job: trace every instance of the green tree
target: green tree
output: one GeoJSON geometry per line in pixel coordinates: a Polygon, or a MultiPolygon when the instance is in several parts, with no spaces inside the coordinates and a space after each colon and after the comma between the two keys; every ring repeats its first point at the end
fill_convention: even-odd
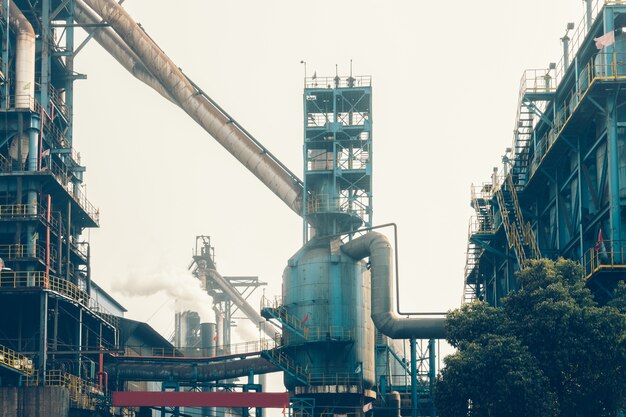
{"type": "Polygon", "coordinates": [[[445,360],[446,366],[438,379],[435,399],[441,417],[494,416],[554,416],[563,417],[592,416],[596,417],[613,416],[626,402],[626,285],[619,285],[611,302],[604,306],[598,305],[583,280],[579,266],[574,262],[561,259],[557,261],[544,260],[534,261],[518,275],[522,288],[503,300],[501,309],[481,303],[470,304],[450,313],[446,324],[449,342],[459,350],[445,360]]]}

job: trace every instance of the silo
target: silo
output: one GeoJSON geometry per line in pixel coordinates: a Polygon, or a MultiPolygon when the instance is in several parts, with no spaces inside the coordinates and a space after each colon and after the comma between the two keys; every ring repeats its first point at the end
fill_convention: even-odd
{"type": "Polygon", "coordinates": [[[283,304],[289,317],[296,321],[294,326],[285,328],[283,335],[283,347],[303,369],[309,379],[305,382],[285,372],[285,385],[291,391],[303,394],[316,394],[321,386],[342,386],[348,392],[357,393],[359,387],[368,390],[374,383],[374,330],[370,315],[370,282],[366,264],[362,261],[357,261],[339,252],[339,242],[326,238],[311,240],[289,260],[283,276],[283,304]]]}

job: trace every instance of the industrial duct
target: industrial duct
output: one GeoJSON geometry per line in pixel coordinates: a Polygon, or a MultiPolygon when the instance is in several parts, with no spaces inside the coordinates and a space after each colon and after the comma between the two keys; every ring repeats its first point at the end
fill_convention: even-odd
{"type": "Polygon", "coordinates": [[[117,358],[115,363],[107,364],[105,368],[110,380],[133,381],[174,381],[185,382],[189,381],[200,382],[208,382],[248,376],[251,371],[256,375],[280,371],[277,367],[265,359],[259,357],[220,362],[168,361],[161,359],[149,361],[139,358],[128,358],[117,358]]]}
{"type": "Polygon", "coordinates": [[[393,250],[387,238],[382,234],[375,232],[371,232],[340,246],[343,252],[354,259],[359,260],[369,256],[369,260],[371,267],[371,316],[374,324],[381,333],[393,339],[445,339],[445,317],[415,317],[407,318],[398,316],[395,312],[392,293],[393,283],[393,250]]]}
{"type": "Polygon", "coordinates": [[[129,72],[135,77],[149,86],[165,98],[178,106],[179,105],[160,82],[160,81],[151,74],[145,65],[114,31],[107,27],[105,28],[96,26],[101,20],[92,10],[88,8],[82,0],[75,0],[75,12],[74,17],[76,22],[80,25],[111,55],[129,72]]]}
{"type": "Polygon", "coordinates": [[[122,7],[113,0],[84,0],[92,9],[110,25],[168,91],[184,111],[198,123],[294,211],[301,216],[303,186],[300,180],[276,159],[224,111],[192,84],[174,63],[151,39],[122,7]]]}
{"type": "MultiPolygon", "coordinates": [[[[13,0],[9,0],[9,25],[17,35],[16,56],[15,98],[14,103],[14,108],[25,108],[32,109],[34,104],[35,78],[35,54],[36,50],[35,41],[35,33],[31,24],[15,4],[13,0]]],[[[3,6],[4,2],[0,6],[0,13],[5,15],[6,11],[3,6]]]]}
{"type": "Polygon", "coordinates": [[[217,285],[244,314],[261,330],[270,338],[274,339],[276,331],[247,301],[233,286],[214,269],[210,268],[206,268],[202,272],[206,274],[205,279],[210,280],[217,285]]]}

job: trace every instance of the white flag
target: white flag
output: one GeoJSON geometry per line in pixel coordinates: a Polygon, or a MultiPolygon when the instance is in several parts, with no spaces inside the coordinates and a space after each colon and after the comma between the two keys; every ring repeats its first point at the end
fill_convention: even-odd
{"type": "Polygon", "coordinates": [[[611,45],[615,43],[615,38],[614,31],[611,31],[597,38],[594,38],[595,43],[596,41],[596,46],[599,50],[607,46],[611,45]]]}

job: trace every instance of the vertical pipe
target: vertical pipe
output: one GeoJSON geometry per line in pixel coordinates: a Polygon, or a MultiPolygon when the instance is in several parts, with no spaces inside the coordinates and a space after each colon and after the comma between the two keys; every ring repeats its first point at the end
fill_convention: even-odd
{"type": "Polygon", "coordinates": [[[39,331],[40,335],[39,346],[39,369],[42,373],[42,378],[45,378],[46,373],[47,361],[47,352],[48,330],[48,292],[42,291],[40,299],[40,327],[39,331]]]}
{"type": "Polygon", "coordinates": [[[435,339],[430,339],[428,344],[429,352],[429,391],[431,403],[431,408],[430,413],[431,417],[437,417],[437,414],[434,401],[434,388],[436,379],[437,371],[437,364],[436,347],[436,343],[435,339]]]}
{"type": "Polygon", "coordinates": [[[77,352],[76,359],[78,366],[77,375],[82,378],[82,342],[83,334],[82,330],[83,326],[83,309],[79,307],[79,317],[77,333],[77,352]]]}
{"type": "MultiPolygon", "coordinates": [[[[58,327],[59,319],[58,321],[59,315],[59,302],[58,298],[56,299],[55,300],[54,312],[53,325],[53,332],[52,349],[55,353],[58,349],[58,327]]],[[[57,357],[53,355],[53,361],[57,357]]]]}
{"type": "MultiPolygon", "coordinates": [[[[4,13],[4,29],[2,47],[2,72],[4,75],[5,79],[7,79],[9,75],[9,36],[10,32],[9,19],[9,13],[4,13]]],[[[4,81],[3,88],[3,92],[4,96],[3,107],[4,109],[8,110],[10,105],[9,94],[9,83],[4,81]]],[[[4,11],[9,10],[9,0],[2,0],[3,8],[4,11]]]]}
{"type": "Polygon", "coordinates": [[[417,387],[417,351],[416,340],[413,336],[410,340],[411,362],[411,417],[417,417],[418,398],[417,387]]]}
{"type": "Polygon", "coordinates": [[[578,167],[577,174],[577,182],[578,204],[578,209],[579,237],[579,256],[581,259],[584,254],[584,244],[583,221],[583,200],[582,169],[582,165],[583,161],[582,158],[581,139],[578,135],[577,142],[577,163],[578,167]]]}
{"type": "MultiPolygon", "coordinates": [[[[65,270],[66,278],[68,281],[71,279],[70,272],[70,265],[71,236],[71,218],[72,210],[70,201],[68,201],[67,206],[67,219],[66,242],[66,263],[65,270]]],[[[78,282],[74,282],[75,284],[78,282]]]]}
{"type": "MultiPolygon", "coordinates": [[[[44,109],[50,111],[52,104],[49,103],[50,99],[49,95],[50,87],[50,68],[51,64],[50,49],[51,38],[50,11],[50,0],[43,0],[41,4],[42,15],[41,18],[41,60],[40,67],[41,71],[40,88],[40,102],[44,109]]],[[[67,32],[70,28],[66,28],[67,32]]]]}
{"type": "MultiPolygon", "coordinates": [[[[610,221],[611,233],[610,238],[613,242],[621,240],[621,210],[619,176],[619,165],[617,121],[617,95],[607,97],[607,117],[606,121],[607,127],[609,182],[610,195],[609,199],[610,203],[610,221]]],[[[614,258],[614,262],[619,261],[614,258]]]]}
{"type": "Polygon", "coordinates": [[[58,276],[61,277],[63,276],[62,271],[63,273],[63,248],[62,243],[63,229],[62,216],[60,210],[57,214],[58,229],[57,232],[57,263],[56,267],[58,276]]]}
{"type": "Polygon", "coordinates": [[[564,73],[568,68],[570,63],[569,58],[569,43],[570,39],[567,34],[562,38],[561,39],[563,47],[563,55],[564,69],[564,73]]]}
{"type": "MultiPolygon", "coordinates": [[[[69,53],[66,58],[66,68],[69,73],[74,73],[74,16],[75,2],[71,0],[67,6],[68,10],[68,14],[66,22],[67,26],[65,29],[66,49],[69,53]]],[[[74,81],[72,77],[67,77],[67,81],[65,85],[65,99],[64,103],[68,116],[68,126],[65,135],[69,143],[73,144],[73,119],[72,115],[73,111],[73,97],[74,99],[73,81],[74,81]]]]}
{"type": "Polygon", "coordinates": [[[104,368],[103,361],[104,363],[103,356],[103,347],[101,344],[100,348],[99,359],[99,369],[98,376],[99,386],[102,390],[103,386],[103,376],[104,368]]]}
{"type": "Polygon", "coordinates": [[[48,193],[47,198],[46,223],[46,251],[45,255],[46,259],[45,258],[46,263],[45,276],[45,287],[48,289],[49,285],[50,265],[51,261],[50,253],[51,247],[50,241],[51,237],[50,232],[51,210],[51,197],[48,193]]]}
{"type": "Polygon", "coordinates": [[[91,295],[91,275],[90,254],[90,246],[89,242],[87,242],[86,247],[87,247],[86,252],[87,250],[86,257],[87,264],[86,267],[86,290],[90,297],[91,295]]]}

